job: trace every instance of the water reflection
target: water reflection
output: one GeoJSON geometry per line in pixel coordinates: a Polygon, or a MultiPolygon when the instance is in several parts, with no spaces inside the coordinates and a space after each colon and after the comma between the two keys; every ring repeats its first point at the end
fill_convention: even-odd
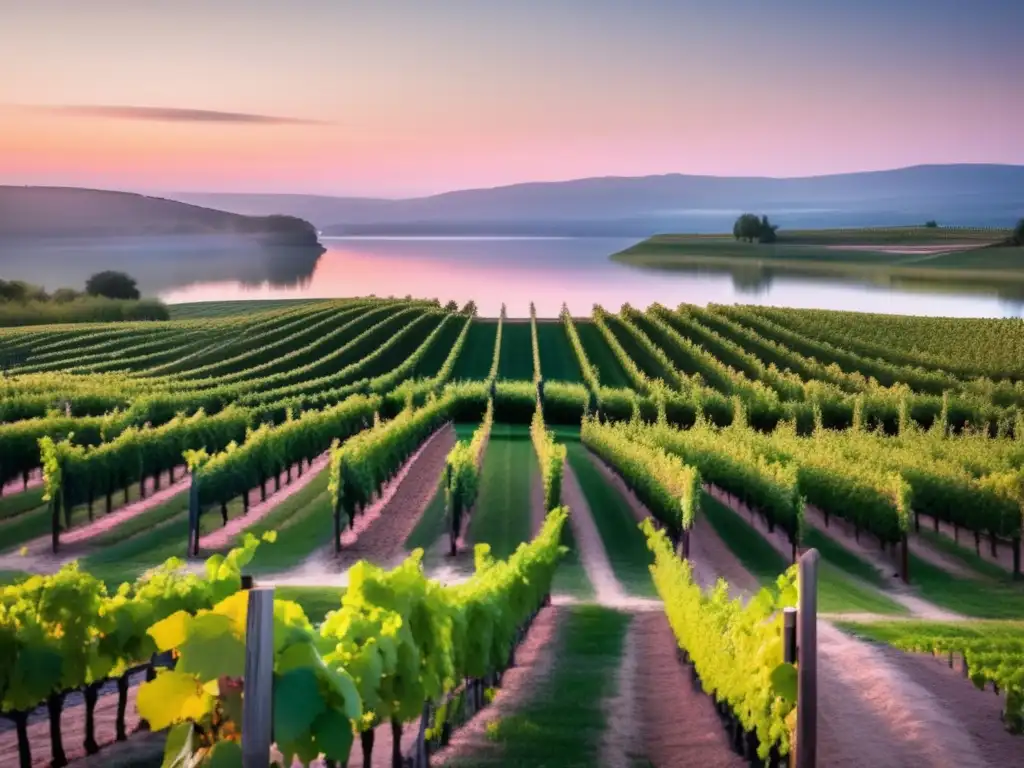
{"type": "Polygon", "coordinates": [[[63,286],[81,288],[90,275],[101,270],[119,270],[134,276],[144,294],[162,294],[194,285],[228,281],[247,290],[267,286],[272,289],[302,289],[308,287],[323,248],[274,245],[236,237],[208,236],[177,236],[168,237],[0,239],[0,276],[40,284],[51,290],[63,286]]]}
{"type": "Polygon", "coordinates": [[[0,241],[0,277],[42,283],[48,287],[81,286],[89,275],[102,269],[123,269],[137,278],[144,293],[156,293],[169,302],[269,298],[411,295],[461,303],[474,299],[484,315],[496,315],[504,301],[511,317],[527,317],[531,300],[542,317],[556,317],[564,301],[575,314],[588,314],[595,302],[614,310],[626,302],[641,307],[657,302],[672,306],[682,303],[742,303],[952,316],[1021,316],[1024,312],[1024,283],[987,283],[785,271],[753,264],[737,267],[658,270],[628,266],[608,258],[636,241],[622,238],[324,238],[325,251],[296,248],[264,248],[189,238],[134,238],[114,241],[64,241],[15,247],[0,241]]]}

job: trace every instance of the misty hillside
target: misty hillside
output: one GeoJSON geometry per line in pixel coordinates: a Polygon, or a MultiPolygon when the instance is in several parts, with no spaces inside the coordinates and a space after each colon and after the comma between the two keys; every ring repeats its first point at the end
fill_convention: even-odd
{"type": "Polygon", "coordinates": [[[292,215],[267,215],[255,217],[201,207],[181,202],[129,193],[70,188],[0,186],[0,237],[121,237],[147,235],[226,235],[250,237],[273,243],[304,245],[317,244],[317,232],[310,223],[292,215]]]}
{"type": "Polygon", "coordinates": [[[648,234],[655,231],[718,231],[727,228],[736,212],[747,210],[770,213],[785,226],[795,227],[903,224],[934,218],[951,225],[1007,226],[1024,214],[1024,166],[990,165],[930,165],[883,171],[799,178],[718,177],[671,174],[659,176],[593,178],[562,182],[527,183],[495,188],[458,191],[426,197],[396,200],[301,195],[177,194],[176,199],[252,215],[283,212],[308,219],[327,234],[441,234],[445,233],[500,234],[648,234]]]}

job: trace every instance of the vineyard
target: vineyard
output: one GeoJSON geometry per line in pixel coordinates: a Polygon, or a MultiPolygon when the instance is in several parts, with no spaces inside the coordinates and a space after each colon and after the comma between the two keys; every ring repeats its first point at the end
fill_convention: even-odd
{"type": "Polygon", "coordinates": [[[482,319],[473,304],[369,297],[332,300],[181,305],[168,321],[2,328],[0,334],[0,748],[4,765],[241,765],[246,739],[248,606],[272,587],[272,755],[283,765],[782,765],[809,759],[797,735],[815,717],[817,766],[1024,765],[1024,578],[1024,325],[1021,321],[906,317],[745,306],[628,306],[543,319],[519,306],[482,319]],[[817,637],[810,649],[791,647],[788,621],[816,589],[817,637]],[[817,695],[810,700],[801,677],[816,665],[817,695]],[[800,581],[813,559],[816,588],[800,581]]]}

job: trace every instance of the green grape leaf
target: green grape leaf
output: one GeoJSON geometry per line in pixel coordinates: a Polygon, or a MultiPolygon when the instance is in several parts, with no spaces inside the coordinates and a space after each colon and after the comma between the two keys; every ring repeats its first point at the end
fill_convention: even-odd
{"type": "Polygon", "coordinates": [[[241,768],[242,764],[242,750],[240,744],[235,741],[222,740],[215,743],[210,752],[207,760],[204,764],[204,768],[241,768]]]}
{"type": "Polygon", "coordinates": [[[194,751],[194,725],[190,722],[184,722],[174,726],[169,730],[165,746],[164,758],[161,768],[186,768],[194,751]]]}
{"type": "Polygon", "coordinates": [[[210,708],[213,699],[201,689],[191,675],[175,670],[160,672],[155,679],[141,685],[137,697],[137,708],[141,717],[148,721],[154,731],[162,730],[177,721],[187,719],[199,720],[210,708]]]}
{"type": "Polygon", "coordinates": [[[206,613],[198,616],[193,620],[188,639],[179,649],[181,654],[177,667],[181,672],[193,674],[204,682],[223,676],[240,677],[244,676],[245,654],[245,642],[232,632],[233,621],[230,617],[213,613],[206,613]]]}
{"type": "Polygon", "coordinates": [[[314,722],[312,729],[316,744],[319,750],[325,754],[327,758],[346,764],[354,740],[353,723],[343,715],[335,710],[327,710],[319,715],[314,722]]]}
{"type": "Polygon", "coordinates": [[[185,641],[188,635],[188,631],[193,617],[185,611],[179,610],[161,621],[155,623],[148,629],[148,633],[154,640],[159,651],[164,652],[181,646],[185,641]]]}
{"type": "Polygon", "coordinates": [[[316,674],[313,669],[303,667],[294,669],[278,677],[274,684],[273,701],[274,729],[275,739],[282,743],[296,742],[308,732],[313,722],[325,709],[325,702],[320,692],[316,674]]]}
{"type": "Polygon", "coordinates": [[[784,662],[775,667],[771,672],[770,679],[772,691],[787,703],[792,704],[796,703],[798,687],[798,673],[796,667],[792,664],[784,662]]]}
{"type": "Polygon", "coordinates": [[[358,719],[362,712],[362,705],[361,698],[354,680],[346,670],[342,668],[335,669],[327,668],[324,676],[334,690],[341,695],[344,701],[344,713],[349,719],[354,720],[358,719]]]}
{"type": "Polygon", "coordinates": [[[280,676],[296,668],[310,668],[315,670],[320,667],[322,663],[313,645],[309,643],[296,643],[283,651],[278,657],[276,663],[276,671],[280,676]]]}
{"type": "Polygon", "coordinates": [[[28,709],[36,705],[58,686],[61,679],[63,666],[61,654],[54,649],[43,646],[27,645],[17,653],[15,666],[11,672],[6,693],[6,698],[12,709],[28,709]]]}

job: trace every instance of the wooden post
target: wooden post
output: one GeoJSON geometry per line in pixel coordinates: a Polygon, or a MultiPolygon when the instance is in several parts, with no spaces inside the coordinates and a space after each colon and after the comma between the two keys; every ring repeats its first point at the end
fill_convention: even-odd
{"type": "Polygon", "coordinates": [[[189,507],[189,535],[187,551],[187,556],[198,556],[199,552],[199,518],[200,514],[199,503],[199,481],[196,473],[193,473],[190,486],[189,507]]]}
{"type": "Polygon", "coordinates": [[[273,680],[274,645],[273,634],[273,614],[274,592],[272,588],[252,588],[248,593],[248,605],[246,634],[242,737],[242,758],[243,768],[269,768],[272,738],[273,680]]]}
{"type": "Polygon", "coordinates": [[[792,664],[797,664],[797,609],[793,607],[786,607],[784,610],[784,662],[792,664]]]}
{"type": "Polygon", "coordinates": [[[798,652],[798,685],[795,768],[816,768],[817,707],[817,576],[819,553],[814,549],[810,549],[799,560],[798,588],[799,594],[799,612],[797,618],[798,652]]]}
{"type": "Polygon", "coordinates": [[[909,561],[908,538],[907,534],[904,532],[901,537],[901,576],[904,583],[909,583],[909,561]]]}
{"type": "Polygon", "coordinates": [[[58,552],[60,535],[60,498],[58,490],[58,494],[50,500],[51,510],[51,518],[52,525],[51,542],[52,550],[55,555],[58,552]]]}

